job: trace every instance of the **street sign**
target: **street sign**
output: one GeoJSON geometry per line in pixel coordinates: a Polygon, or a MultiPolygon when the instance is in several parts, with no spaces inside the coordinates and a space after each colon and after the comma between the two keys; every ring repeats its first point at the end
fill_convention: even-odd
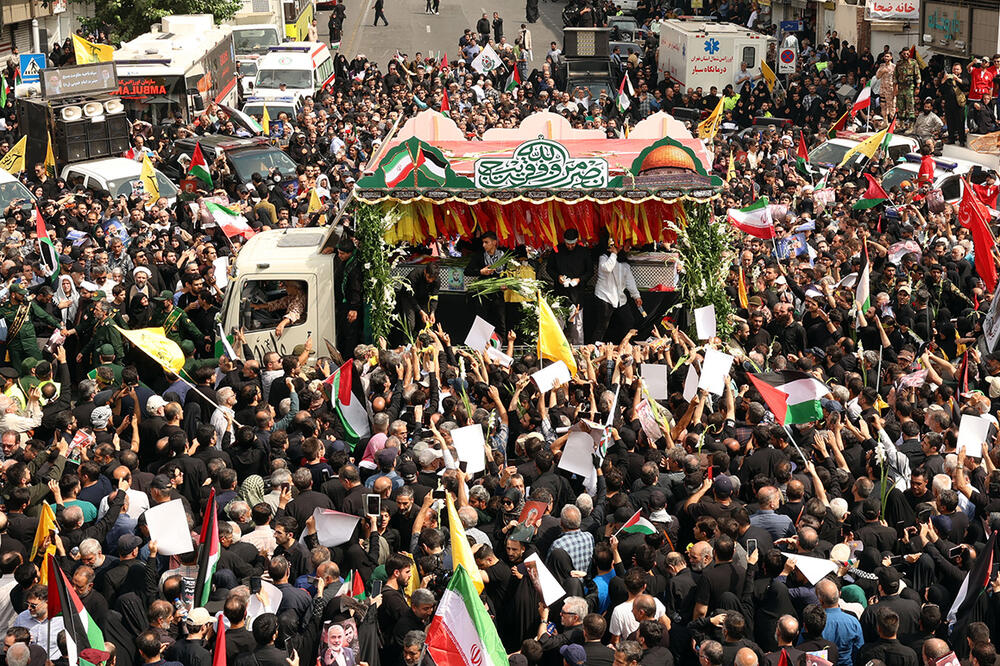
{"type": "Polygon", "coordinates": [[[801,32],[803,29],[803,25],[801,20],[785,20],[780,22],[780,28],[782,32],[801,32]]]}
{"type": "Polygon", "coordinates": [[[782,48],[779,53],[778,64],[778,74],[785,74],[794,73],[796,69],[797,54],[795,50],[790,48],[782,48]]]}
{"type": "Polygon", "coordinates": [[[46,56],[42,53],[25,53],[19,55],[19,67],[21,74],[21,80],[23,84],[40,84],[41,78],[41,70],[46,67],[46,56]]]}

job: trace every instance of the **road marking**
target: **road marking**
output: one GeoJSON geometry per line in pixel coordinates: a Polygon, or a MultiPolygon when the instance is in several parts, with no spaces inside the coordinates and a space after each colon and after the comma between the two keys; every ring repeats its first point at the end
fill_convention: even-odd
{"type": "Polygon", "coordinates": [[[357,30],[352,34],[349,43],[349,48],[345,49],[345,52],[351,54],[355,53],[353,47],[358,35],[362,32],[366,18],[373,9],[373,4],[374,0],[367,0],[365,11],[361,16],[357,30]]]}
{"type": "Polygon", "coordinates": [[[431,31],[430,25],[426,25],[426,32],[428,33],[432,32],[431,31]]]}

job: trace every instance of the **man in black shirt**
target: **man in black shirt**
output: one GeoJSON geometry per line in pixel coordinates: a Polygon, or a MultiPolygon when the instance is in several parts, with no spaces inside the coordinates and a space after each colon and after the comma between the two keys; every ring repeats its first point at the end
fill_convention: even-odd
{"type": "Polygon", "coordinates": [[[701,579],[698,583],[693,616],[695,619],[706,616],[709,611],[719,608],[719,603],[724,593],[743,590],[745,574],[733,565],[732,561],[735,545],[733,539],[724,534],[717,537],[714,548],[715,563],[704,571],[701,579]]]}
{"type": "MultiPolygon", "coordinates": [[[[897,638],[897,634],[900,624],[900,616],[890,608],[884,607],[877,610],[877,640],[867,640],[858,653],[857,663],[869,663],[870,660],[879,659],[885,663],[901,666],[918,666],[917,654],[910,648],[901,644],[897,638]]],[[[879,607],[879,603],[869,608],[879,607]]]]}
{"type": "Polygon", "coordinates": [[[412,563],[409,557],[400,553],[393,553],[385,563],[386,580],[383,586],[382,597],[382,602],[378,609],[378,622],[382,635],[391,637],[398,621],[411,609],[403,592],[410,579],[412,563]]]}

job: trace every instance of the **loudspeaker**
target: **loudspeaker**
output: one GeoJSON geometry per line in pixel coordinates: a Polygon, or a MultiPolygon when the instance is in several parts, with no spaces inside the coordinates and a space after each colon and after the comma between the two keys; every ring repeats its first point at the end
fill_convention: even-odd
{"type": "Polygon", "coordinates": [[[68,122],[59,119],[55,120],[55,134],[53,138],[54,152],[59,162],[72,162],[88,159],[89,152],[87,147],[88,131],[88,122],[83,120],[68,122]]]}
{"type": "Polygon", "coordinates": [[[107,139],[107,128],[105,122],[92,122],[89,121],[86,123],[87,127],[87,136],[88,140],[107,139]]]}
{"type": "Polygon", "coordinates": [[[110,151],[112,155],[119,155],[127,151],[130,147],[128,122],[124,113],[108,116],[105,125],[107,125],[107,133],[110,143],[110,151]]]}
{"type": "Polygon", "coordinates": [[[681,120],[685,120],[693,122],[700,122],[703,113],[697,109],[678,107],[676,107],[669,112],[673,117],[681,120]]]}

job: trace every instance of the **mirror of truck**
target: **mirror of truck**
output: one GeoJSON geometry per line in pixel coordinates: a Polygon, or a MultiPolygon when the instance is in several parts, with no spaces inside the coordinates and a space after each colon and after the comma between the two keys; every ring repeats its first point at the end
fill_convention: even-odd
{"type": "Polygon", "coordinates": [[[201,111],[205,110],[205,106],[203,98],[200,92],[195,88],[187,90],[187,93],[190,98],[190,107],[197,111],[201,111]]]}

